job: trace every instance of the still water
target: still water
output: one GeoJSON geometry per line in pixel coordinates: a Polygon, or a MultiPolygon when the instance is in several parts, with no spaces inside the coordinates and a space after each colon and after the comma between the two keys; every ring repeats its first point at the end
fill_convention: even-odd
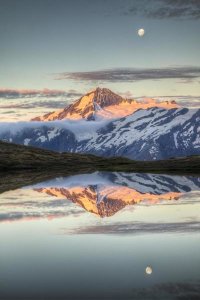
{"type": "Polygon", "coordinates": [[[126,173],[96,173],[57,178],[19,189],[5,192],[0,195],[0,235],[1,239],[0,254],[0,299],[134,299],[200,299],[200,178],[195,177],[126,173]]]}

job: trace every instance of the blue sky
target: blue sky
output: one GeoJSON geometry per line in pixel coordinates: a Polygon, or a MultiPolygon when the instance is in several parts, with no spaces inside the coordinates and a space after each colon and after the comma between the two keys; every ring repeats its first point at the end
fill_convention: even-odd
{"type": "MultiPolygon", "coordinates": [[[[5,89],[20,90],[41,90],[45,88],[67,92],[74,91],[75,96],[86,92],[98,86],[103,86],[111,89],[116,92],[133,97],[146,96],[190,96],[198,97],[200,93],[200,41],[199,37],[200,25],[200,0],[100,0],[45,0],[41,1],[37,0],[0,0],[0,36],[1,40],[0,47],[0,105],[6,100],[8,104],[9,93],[5,98],[5,89]],[[116,69],[122,80],[109,80],[105,73],[109,70],[110,74],[115,73],[116,69]],[[144,28],[146,32],[142,38],[137,35],[137,29],[144,28]],[[144,79],[138,73],[150,72],[151,76],[144,79]],[[127,81],[124,73],[128,68],[132,75],[127,81]],[[100,79],[94,80],[94,72],[100,72],[100,79]],[[160,74],[155,77],[154,73],[158,69],[160,74]],[[89,76],[85,80],[85,72],[89,72],[89,76]],[[174,76],[173,69],[179,74],[174,76]]],[[[73,100],[64,94],[62,100],[66,99],[66,103],[73,100]]],[[[61,101],[57,96],[56,101],[61,101]]],[[[20,101],[18,96],[16,101],[20,101]]],[[[34,100],[32,96],[30,102],[34,100]]]]}

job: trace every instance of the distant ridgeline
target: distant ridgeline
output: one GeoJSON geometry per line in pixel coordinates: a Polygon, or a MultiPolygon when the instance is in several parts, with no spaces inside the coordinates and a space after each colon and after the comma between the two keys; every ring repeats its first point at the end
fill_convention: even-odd
{"type": "Polygon", "coordinates": [[[109,157],[120,156],[138,160],[154,160],[193,155],[200,154],[200,109],[193,109],[181,108],[173,101],[156,102],[154,99],[145,99],[140,102],[129,99],[125,99],[107,89],[102,89],[98,88],[94,91],[90,92],[62,110],[51,112],[43,116],[34,118],[31,122],[24,123],[18,131],[12,123],[9,128],[0,131],[0,139],[6,141],[24,145],[28,145],[60,152],[74,152],[92,154],[109,157]]]}

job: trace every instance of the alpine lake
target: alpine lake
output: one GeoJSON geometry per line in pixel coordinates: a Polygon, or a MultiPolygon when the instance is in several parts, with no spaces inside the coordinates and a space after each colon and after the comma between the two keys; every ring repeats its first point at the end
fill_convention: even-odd
{"type": "Polygon", "coordinates": [[[178,300],[195,299],[200,299],[200,177],[128,173],[93,172],[95,173],[53,178],[16,189],[6,190],[0,194],[0,234],[1,238],[0,255],[0,299],[27,299],[124,299],[174,299],[178,300]]]}

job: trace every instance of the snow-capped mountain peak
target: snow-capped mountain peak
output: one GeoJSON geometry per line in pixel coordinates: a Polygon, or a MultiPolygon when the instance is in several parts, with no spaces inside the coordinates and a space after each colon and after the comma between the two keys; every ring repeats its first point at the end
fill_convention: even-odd
{"type": "Polygon", "coordinates": [[[195,155],[200,153],[200,110],[183,108],[167,109],[159,107],[154,107],[146,109],[139,109],[132,114],[118,119],[99,122],[93,121],[89,122],[85,121],[43,122],[29,124],[19,131],[14,130],[10,127],[6,129],[0,135],[0,139],[16,143],[35,146],[61,152],[75,152],[86,153],[109,157],[118,156],[122,156],[138,160],[151,160],[162,159],[179,156],[195,155]]]}
{"type": "Polygon", "coordinates": [[[154,99],[146,98],[141,101],[137,101],[133,99],[127,99],[120,96],[108,89],[98,87],[80,98],[73,103],[62,109],[49,113],[45,115],[34,118],[33,121],[48,121],[68,119],[77,120],[84,119],[89,120],[110,119],[114,119],[123,117],[131,114],[138,109],[146,109],[152,107],[160,107],[168,109],[179,107],[174,101],[170,101],[158,102],[154,99]]]}
{"type": "Polygon", "coordinates": [[[170,100],[162,102],[158,102],[154,99],[148,98],[144,98],[139,101],[124,98],[105,88],[97,88],[82,97],[62,110],[53,112],[41,117],[34,119],[42,122],[30,122],[21,126],[19,131],[14,124],[14,130],[9,126],[5,126],[5,130],[1,129],[0,139],[5,141],[44,148],[61,152],[75,152],[92,154],[109,157],[117,156],[140,160],[151,160],[164,159],[178,156],[195,155],[200,153],[200,110],[183,108],[179,108],[175,102],[170,100]],[[63,122],[47,122],[56,120],[66,120],[63,122]]]}

